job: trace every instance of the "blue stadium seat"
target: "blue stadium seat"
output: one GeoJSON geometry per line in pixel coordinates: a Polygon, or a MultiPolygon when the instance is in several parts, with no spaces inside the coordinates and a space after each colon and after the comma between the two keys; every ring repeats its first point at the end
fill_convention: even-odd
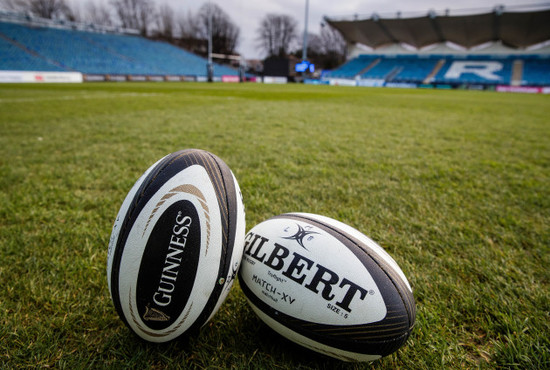
{"type": "Polygon", "coordinates": [[[531,56],[526,56],[521,58],[523,62],[523,66],[522,85],[527,86],[550,86],[550,56],[543,56],[533,55],[531,56]]]}
{"type": "Polygon", "coordinates": [[[491,55],[438,54],[420,55],[411,54],[401,55],[368,55],[357,56],[324,76],[324,78],[347,78],[352,79],[358,77],[362,79],[383,80],[387,82],[423,83],[435,69],[439,62],[443,60],[443,67],[430,79],[432,83],[439,84],[460,85],[464,84],[481,85],[512,85],[512,77],[515,60],[523,61],[522,79],[521,84],[525,86],[550,86],[550,55],[503,55],[499,54],[491,55]],[[366,69],[369,65],[372,68],[366,69]]]}
{"type": "Polygon", "coordinates": [[[330,72],[326,77],[331,78],[354,78],[359,75],[360,79],[368,79],[383,80],[395,82],[407,82],[420,83],[428,76],[440,59],[439,57],[408,55],[362,55],[355,58],[338,68],[330,72]],[[363,73],[360,73],[364,70],[371,65],[373,66],[363,73]]]}
{"type": "Polygon", "coordinates": [[[450,56],[445,56],[445,64],[436,75],[433,82],[444,84],[474,84],[487,85],[502,84],[507,85],[511,83],[512,71],[514,57],[507,55],[454,55],[450,56]]]}
{"type": "Polygon", "coordinates": [[[381,57],[379,63],[369,70],[361,75],[361,78],[368,79],[385,79],[393,72],[397,72],[396,69],[400,63],[396,61],[395,58],[385,57],[381,57]]]}
{"type": "Polygon", "coordinates": [[[332,78],[343,78],[352,79],[356,76],[378,58],[375,56],[361,55],[357,57],[350,60],[341,66],[329,72],[325,77],[332,78]]]}
{"type": "MultiPolygon", "coordinates": [[[[8,23],[0,23],[0,36],[4,36],[3,45],[12,45],[12,47],[2,46],[7,49],[1,55],[12,55],[10,64],[6,58],[0,62],[0,69],[30,70],[29,68],[42,71],[51,70],[79,71],[85,74],[138,75],[175,75],[206,76],[206,60],[191,53],[167,43],[149,40],[142,37],[117,34],[98,33],[66,29],[31,27],[8,23]],[[35,64],[30,64],[29,60],[34,60],[35,64]],[[20,50],[12,51],[13,47],[20,50]],[[11,48],[8,54],[7,47],[11,48]]],[[[231,75],[238,76],[238,71],[228,67],[214,64],[214,76],[231,75]]]]}
{"type": "Polygon", "coordinates": [[[397,82],[418,83],[422,83],[433,70],[439,61],[441,59],[437,56],[407,56],[401,60],[400,65],[401,68],[397,74],[392,78],[392,81],[397,82]]]}
{"type": "Polygon", "coordinates": [[[43,59],[42,59],[27,52],[23,49],[8,41],[0,38],[0,70],[10,70],[33,71],[64,71],[64,69],[43,59]]]}

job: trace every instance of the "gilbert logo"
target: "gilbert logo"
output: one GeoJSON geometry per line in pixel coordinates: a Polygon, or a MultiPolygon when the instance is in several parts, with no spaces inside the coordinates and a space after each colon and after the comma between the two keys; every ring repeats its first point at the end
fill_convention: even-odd
{"type": "Polygon", "coordinates": [[[159,284],[157,290],[153,296],[153,301],[159,306],[163,307],[169,305],[172,299],[172,294],[175,289],[175,285],[182,260],[182,256],[184,251],[192,222],[191,216],[183,216],[181,212],[179,212],[176,218],[172,231],[172,235],[170,239],[163,269],[159,284]]]}
{"type": "MultiPolygon", "coordinates": [[[[350,313],[352,309],[349,305],[355,300],[365,300],[368,290],[353,282],[354,277],[346,277],[315,261],[263,236],[249,232],[245,239],[244,254],[268,267],[272,273],[280,273],[289,280],[303,286],[310,291],[318,295],[328,302],[350,313]]],[[[299,231],[295,236],[290,238],[299,241],[304,233],[299,231]]]]}
{"type": "MultiPolygon", "coordinates": [[[[282,238],[290,240],[294,240],[303,248],[307,250],[308,250],[304,245],[304,240],[307,236],[307,240],[312,240],[313,238],[312,234],[318,234],[320,233],[316,232],[310,230],[314,228],[311,226],[306,226],[305,228],[298,224],[296,224],[298,228],[298,230],[294,235],[286,237],[282,237],[282,238]]],[[[286,227],[283,232],[288,232],[290,228],[291,227],[286,227]]]]}

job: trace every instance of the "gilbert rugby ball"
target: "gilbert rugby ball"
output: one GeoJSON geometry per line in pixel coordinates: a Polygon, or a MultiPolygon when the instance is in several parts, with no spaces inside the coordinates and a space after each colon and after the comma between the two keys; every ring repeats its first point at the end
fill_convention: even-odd
{"type": "Polygon", "coordinates": [[[147,170],[137,181],[123,202],[113,227],[108,249],[107,272],[109,290],[116,310],[126,325],[143,339],[153,342],[165,342],[176,338],[185,333],[198,330],[215,314],[231,288],[242,257],[245,232],[245,220],[244,209],[238,184],[230,169],[221,159],[206,151],[191,149],[173,153],[161,159],[147,170]]]}
{"type": "Polygon", "coordinates": [[[372,361],[395,351],[407,341],[415,322],[415,304],[411,288],[405,276],[394,260],[376,243],[352,227],[324,216],[302,213],[290,213],[274,217],[257,225],[246,235],[243,259],[239,273],[240,285],[253,311],[270,327],[285,337],[303,346],[326,355],[346,361],[372,361]]]}

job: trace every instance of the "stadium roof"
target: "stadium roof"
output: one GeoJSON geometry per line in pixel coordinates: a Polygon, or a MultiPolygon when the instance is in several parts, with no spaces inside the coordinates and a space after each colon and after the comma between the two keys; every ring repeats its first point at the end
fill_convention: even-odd
{"type": "Polygon", "coordinates": [[[325,17],[325,21],[342,33],[343,37],[350,43],[354,44],[359,43],[374,49],[389,44],[404,43],[419,49],[434,44],[444,42],[451,42],[468,49],[489,42],[500,41],[506,46],[522,49],[550,40],[550,9],[531,11],[508,11],[502,6],[496,8],[491,12],[461,15],[449,15],[448,11],[442,16],[431,10],[427,15],[412,17],[402,17],[384,18],[376,14],[364,19],[345,20],[338,20],[325,17]]]}

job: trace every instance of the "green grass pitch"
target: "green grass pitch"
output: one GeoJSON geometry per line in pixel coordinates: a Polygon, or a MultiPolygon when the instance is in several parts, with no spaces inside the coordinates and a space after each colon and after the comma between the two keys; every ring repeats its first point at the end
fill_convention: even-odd
{"type": "Polygon", "coordinates": [[[112,367],[149,368],[178,367],[205,368],[416,368],[420,369],[497,367],[550,368],[550,96],[463,91],[380,89],[293,85],[284,86],[176,83],[100,83],[71,85],[0,85],[0,367],[112,367]],[[371,364],[347,364],[304,350],[274,333],[251,312],[237,283],[215,317],[196,337],[158,346],[141,341],[124,326],[111,304],[106,281],[106,251],[112,225],[123,199],[136,179],[158,158],[182,148],[201,148],[217,154],[231,167],[240,183],[246,207],[247,229],[276,214],[293,211],[319,213],[350,224],[378,242],[394,257],[412,283],[418,311],[416,326],[409,341],[398,352],[371,364]]]}

